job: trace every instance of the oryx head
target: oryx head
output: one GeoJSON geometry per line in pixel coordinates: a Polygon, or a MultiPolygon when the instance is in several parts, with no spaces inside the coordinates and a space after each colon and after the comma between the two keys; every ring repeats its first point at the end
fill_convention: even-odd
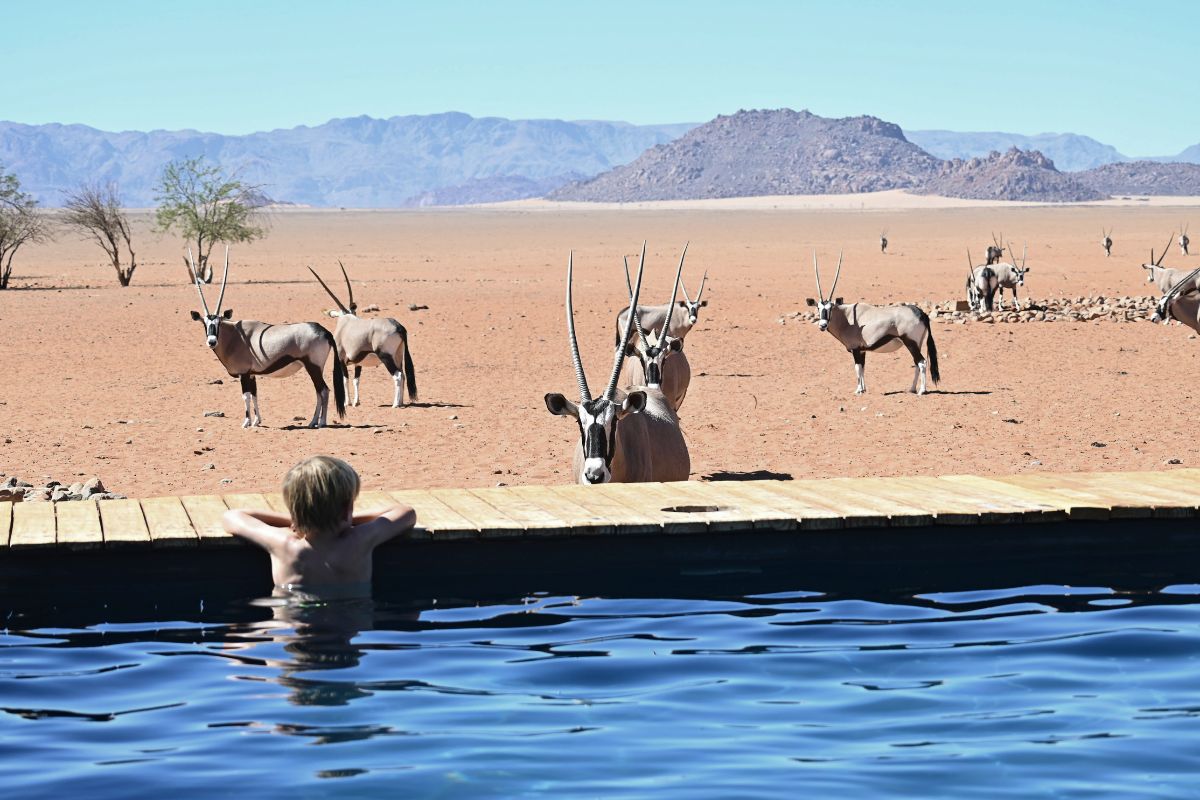
{"type": "Polygon", "coordinates": [[[1170,321],[1172,315],[1170,308],[1173,302],[1184,292],[1196,289],[1195,279],[1200,275],[1200,268],[1197,268],[1178,282],[1157,301],[1156,313],[1151,319],[1156,322],[1170,321]]]}
{"type": "MultiPolygon", "coordinates": [[[[707,306],[707,301],[702,299],[705,288],[707,277],[707,269],[702,275],[702,280],[694,300],[689,295],[683,282],[681,276],[679,285],[684,297],[684,305],[686,309],[687,317],[689,325],[694,326],[698,320],[698,313],[699,309],[707,306]]],[[[674,298],[671,303],[674,305],[674,298]]]]}
{"type": "Polygon", "coordinates": [[[346,315],[352,316],[356,314],[357,306],[353,298],[352,287],[344,266],[339,258],[338,263],[343,275],[346,285],[348,293],[348,302],[345,306],[337,296],[324,282],[311,266],[307,267],[321,285],[334,301],[344,316],[346,315]]]}
{"type": "MultiPolygon", "coordinates": [[[[818,292],[818,299],[814,301],[810,298],[807,303],[818,308],[818,316],[817,325],[821,331],[827,330],[831,311],[835,304],[834,295],[839,278],[842,264],[842,252],[839,250],[839,258],[832,287],[828,297],[824,295],[821,286],[817,256],[815,250],[813,254],[815,276],[818,292]]],[[[841,298],[837,298],[837,304],[840,304],[841,298]]]]}
{"type": "MultiPolygon", "coordinates": [[[[661,386],[663,365],[667,357],[682,350],[683,340],[669,335],[672,316],[676,309],[676,299],[681,286],[681,275],[688,244],[685,243],[677,271],[673,292],[663,324],[660,330],[646,332],[634,304],[634,324],[638,337],[637,342],[628,342],[625,352],[626,357],[636,357],[641,363],[647,386],[656,387],[661,386]]],[[[626,259],[625,272],[629,294],[632,298],[634,290],[629,278],[628,264],[626,259]]]]}
{"type": "Polygon", "coordinates": [[[632,292],[630,311],[621,342],[615,352],[613,368],[604,395],[594,399],[590,392],[580,355],[575,331],[572,296],[573,274],[573,251],[569,257],[566,296],[566,312],[569,343],[581,399],[578,404],[569,401],[561,393],[546,393],[545,398],[546,405],[551,414],[574,417],[578,423],[583,457],[583,477],[586,482],[596,484],[610,482],[612,475],[612,462],[615,452],[617,425],[624,416],[642,411],[646,404],[646,394],[640,391],[629,392],[618,401],[616,385],[634,324],[636,306],[641,286],[645,255],[644,243],[635,286],[632,292]]]}
{"type": "Polygon", "coordinates": [[[224,272],[219,295],[215,311],[209,310],[193,259],[191,251],[189,246],[187,255],[187,259],[204,309],[203,315],[193,309],[191,316],[193,320],[202,321],[205,327],[206,341],[210,348],[216,348],[218,339],[220,319],[230,320],[232,316],[232,309],[226,309],[222,312],[223,299],[227,283],[229,268],[229,248],[226,246],[224,272]]]}
{"type": "Polygon", "coordinates": [[[1168,251],[1174,236],[1173,231],[1168,240],[1168,244],[1163,249],[1163,251],[1156,261],[1154,255],[1154,251],[1151,247],[1150,256],[1150,263],[1144,263],[1140,266],[1147,271],[1147,282],[1156,282],[1157,276],[1157,272],[1161,267],[1161,263],[1168,251]]]}
{"type": "Polygon", "coordinates": [[[1032,269],[1026,266],[1027,256],[1027,242],[1023,247],[1023,252],[1020,266],[1017,265],[1015,255],[1013,258],[1013,269],[1017,285],[1023,285],[1024,281],[1024,275],[1032,269]]]}

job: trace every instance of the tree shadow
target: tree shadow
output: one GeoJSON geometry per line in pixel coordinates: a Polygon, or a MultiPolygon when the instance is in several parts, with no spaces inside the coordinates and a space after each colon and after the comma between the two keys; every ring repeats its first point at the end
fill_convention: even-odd
{"type": "Polygon", "coordinates": [[[739,471],[718,471],[702,476],[702,480],[714,482],[719,481],[743,481],[764,480],[787,481],[793,480],[793,475],[789,473],[775,472],[767,470],[739,471]]]}

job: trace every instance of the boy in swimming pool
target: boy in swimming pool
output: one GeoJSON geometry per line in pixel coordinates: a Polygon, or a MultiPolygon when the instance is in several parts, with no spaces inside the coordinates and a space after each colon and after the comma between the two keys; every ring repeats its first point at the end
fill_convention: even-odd
{"type": "Polygon", "coordinates": [[[359,476],[347,462],[328,456],[314,456],[298,463],[285,475],[282,494],[290,514],[267,511],[230,510],[223,515],[223,526],[231,534],[242,537],[266,550],[270,556],[274,581],[278,588],[344,587],[355,584],[369,586],[372,576],[372,554],[375,547],[413,527],[416,517],[412,508],[399,503],[383,511],[354,515],[353,506],[360,489],[359,476]]]}

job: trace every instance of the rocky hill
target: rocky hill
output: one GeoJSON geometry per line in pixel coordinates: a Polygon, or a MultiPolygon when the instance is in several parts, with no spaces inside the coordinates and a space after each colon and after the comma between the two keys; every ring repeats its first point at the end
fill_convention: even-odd
{"type": "Polygon", "coordinates": [[[936,157],[943,159],[985,157],[994,151],[1006,151],[1013,147],[1039,151],[1052,160],[1058,169],[1065,171],[1080,171],[1110,163],[1130,160],[1115,148],[1086,136],[1070,133],[1048,133],[1029,135],[1001,132],[958,132],[942,130],[905,130],[908,139],[936,157]]]}
{"type": "Polygon", "coordinates": [[[899,126],[868,116],[839,119],[824,118],[807,112],[785,109],[746,111],[718,118],[691,130],[674,141],[653,147],[634,161],[588,180],[568,185],[550,194],[549,199],[614,202],[799,194],[858,193],[920,186],[938,171],[942,162],[906,140],[899,126]]]}
{"type": "Polygon", "coordinates": [[[1024,151],[1013,148],[1004,153],[994,152],[985,158],[955,159],[943,163],[942,168],[919,189],[919,193],[961,198],[1061,202],[1075,202],[1105,199],[1108,195],[1084,183],[1073,175],[1059,172],[1051,160],[1038,151],[1024,151]]]}
{"type": "Polygon", "coordinates": [[[46,205],[59,205],[64,190],[74,188],[84,181],[119,182],[127,204],[144,207],[153,204],[154,187],[167,161],[201,154],[263,187],[266,194],[281,201],[318,206],[396,207],[423,193],[475,183],[471,196],[480,200],[512,199],[513,188],[527,178],[530,190],[541,195],[550,189],[547,179],[568,180],[571,173],[589,176],[629,162],[651,146],[676,138],[691,125],[638,126],[617,122],[476,118],[459,113],[377,119],[366,116],[332,120],[322,125],[231,136],[193,131],[107,132],[80,125],[26,125],[0,121],[0,165],[19,176],[24,188],[46,205]],[[501,194],[491,197],[482,190],[494,184],[501,194]]]}
{"type": "Polygon", "coordinates": [[[1200,196],[1200,165],[1192,163],[1164,163],[1148,161],[1137,161],[1103,166],[1075,174],[1081,182],[1106,195],[1151,195],[1200,196]]]}

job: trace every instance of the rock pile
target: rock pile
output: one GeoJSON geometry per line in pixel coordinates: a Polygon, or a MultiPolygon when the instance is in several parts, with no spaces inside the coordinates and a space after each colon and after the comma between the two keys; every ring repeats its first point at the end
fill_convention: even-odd
{"type": "Polygon", "coordinates": [[[1146,161],[1108,164],[1075,174],[1081,182],[1107,195],[1154,195],[1185,196],[1200,194],[1200,165],[1189,163],[1162,163],[1146,161]]]}
{"type": "Polygon", "coordinates": [[[13,476],[6,479],[0,486],[0,502],[55,502],[116,499],[125,499],[125,495],[111,492],[106,489],[98,477],[93,477],[85,481],[66,485],[56,480],[47,481],[41,486],[37,486],[13,476]]]}
{"type": "Polygon", "coordinates": [[[944,162],[938,174],[923,184],[918,193],[961,198],[1056,202],[1074,202],[1107,199],[1108,195],[1073,176],[1058,172],[1052,161],[1037,151],[1023,151],[1014,147],[1004,153],[993,151],[987,158],[956,159],[944,162]]]}
{"type": "MultiPolygon", "coordinates": [[[[1157,297],[1149,296],[1128,297],[1081,296],[1052,298],[1037,301],[1023,300],[1019,312],[1009,305],[1003,309],[997,308],[991,312],[974,312],[962,309],[966,301],[954,300],[937,303],[925,302],[918,305],[935,321],[951,324],[986,323],[1069,322],[1111,322],[1120,323],[1149,321],[1156,311],[1157,297]]],[[[791,321],[816,322],[817,312],[804,310],[779,317],[779,324],[786,324],[791,321]]]]}

